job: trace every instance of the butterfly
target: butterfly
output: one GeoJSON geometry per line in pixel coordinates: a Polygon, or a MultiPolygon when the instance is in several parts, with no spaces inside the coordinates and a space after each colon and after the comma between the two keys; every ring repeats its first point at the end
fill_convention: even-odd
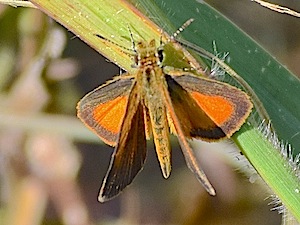
{"type": "Polygon", "coordinates": [[[163,45],[158,47],[153,39],[148,42],[142,41],[137,42],[134,46],[136,69],[134,73],[126,73],[116,77],[87,94],[80,100],[77,106],[77,114],[83,123],[94,132],[107,144],[115,147],[108,170],[99,193],[98,201],[104,202],[117,196],[124,188],[130,184],[143,167],[147,153],[146,139],[153,137],[158,158],[163,176],[168,179],[171,171],[171,148],[169,138],[171,132],[178,137],[179,143],[188,166],[210,195],[215,195],[215,191],[199,164],[188,142],[193,139],[199,139],[210,142],[228,138],[241,127],[250,113],[253,106],[249,97],[246,93],[237,88],[225,83],[195,75],[179,68],[166,71],[163,65],[164,54],[163,45]]]}

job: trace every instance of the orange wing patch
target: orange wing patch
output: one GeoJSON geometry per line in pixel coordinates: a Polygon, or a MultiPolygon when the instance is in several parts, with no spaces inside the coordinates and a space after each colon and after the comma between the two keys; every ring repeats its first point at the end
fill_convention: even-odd
{"type": "Polygon", "coordinates": [[[93,113],[93,118],[97,123],[100,126],[111,133],[117,135],[120,131],[124,115],[125,115],[126,108],[128,97],[126,96],[120,96],[112,100],[98,105],[94,108],[93,113]]]}
{"type": "Polygon", "coordinates": [[[234,107],[231,102],[224,98],[225,97],[217,96],[210,96],[201,94],[198,92],[191,92],[191,94],[194,99],[206,114],[219,126],[229,120],[234,113],[234,107]]]}

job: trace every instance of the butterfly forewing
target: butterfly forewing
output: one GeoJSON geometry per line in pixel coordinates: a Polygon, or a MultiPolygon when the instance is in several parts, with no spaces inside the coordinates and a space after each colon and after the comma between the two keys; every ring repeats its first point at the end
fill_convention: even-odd
{"type": "Polygon", "coordinates": [[[130,93],[129,99],[124,119],[121,128],[117,143],[118,143],[115,149],[111,160],[110,165],[99,194],[99,201],[102,202],[106,201],[118,195],[126,186],[130,184],[137,174],[143,167],[146,156],[146,139],[144,119],[144,106],[143,106],[136,88],[133,88],[132,93],[130,93]]]}
{"type": "Polygon", "coordinates": [[[83,97],[80,101],[77,106],[78,113],[78,117],[106,143],[113,146],[116,145],[117,138],[120,131],[121,126],[125,112],[128,100],[128,96],[132,86],[133,80],[132,78],[123,76],[124,77],[117,77],[109,82],[97,88],[83,97]],[[110,93],[109,95],[106,93],[110,93]]]}

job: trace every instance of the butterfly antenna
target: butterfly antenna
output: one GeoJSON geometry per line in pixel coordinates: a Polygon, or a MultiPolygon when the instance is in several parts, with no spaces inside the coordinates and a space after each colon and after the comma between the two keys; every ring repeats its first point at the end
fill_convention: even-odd
{"type": "Polygon", "coordinates": [[[163,34],[163,30],[161,28],[160,41],[160,46],[163,46],[163,39],[162,41],[163,34]]]}
{"type": "Polygon", "coordinates": [[[135,43],[132,32],[128,24],[127,27],[129,31],[132,44],[132,48],[136,54],[136,48],[135,43]]]}
{"type": "MultiPolygon", "coordinates": [[[[133,49],[127,48],[113,41],[106,38],[101,35],[97,34],[94,34],[95,36],[99,38],[105,42],[112,44],[120,48],[123,53],[129,55],[133,55],[129,53],[128,52],[133,52],[132,51],[132,50],[133,49]],[[129,51],[127,52],[125,51],[129,51]]],[[[135,49],[134,50],[135,52],[135,49]]]]}
{"type": "Polygon", "coordinates": [[[170,38],[171,41],[176,39],[177,36],[186,28],[195,20],[192,18],[190,18],[190,19],[186,21],[183,25],[176,30],[170,38]]]}

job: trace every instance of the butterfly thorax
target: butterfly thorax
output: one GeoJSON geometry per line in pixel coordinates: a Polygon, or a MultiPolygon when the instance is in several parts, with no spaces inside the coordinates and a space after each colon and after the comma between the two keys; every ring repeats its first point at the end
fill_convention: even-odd
{"type": "Polygon", "coordinates": [[[157,103],[157,101],[161,100],[161,94],[159,88],[164,82],[164,78],[163,73],[161,66],[161,58],[158,52],[154,38],[149,42],[141,41],[137,43],[136,48],[136,62],[137,66],[136,79],[137,86],[139,87],[139,91],[146,107],[148,107],[150,102],[154,102],[157,103]]]}

